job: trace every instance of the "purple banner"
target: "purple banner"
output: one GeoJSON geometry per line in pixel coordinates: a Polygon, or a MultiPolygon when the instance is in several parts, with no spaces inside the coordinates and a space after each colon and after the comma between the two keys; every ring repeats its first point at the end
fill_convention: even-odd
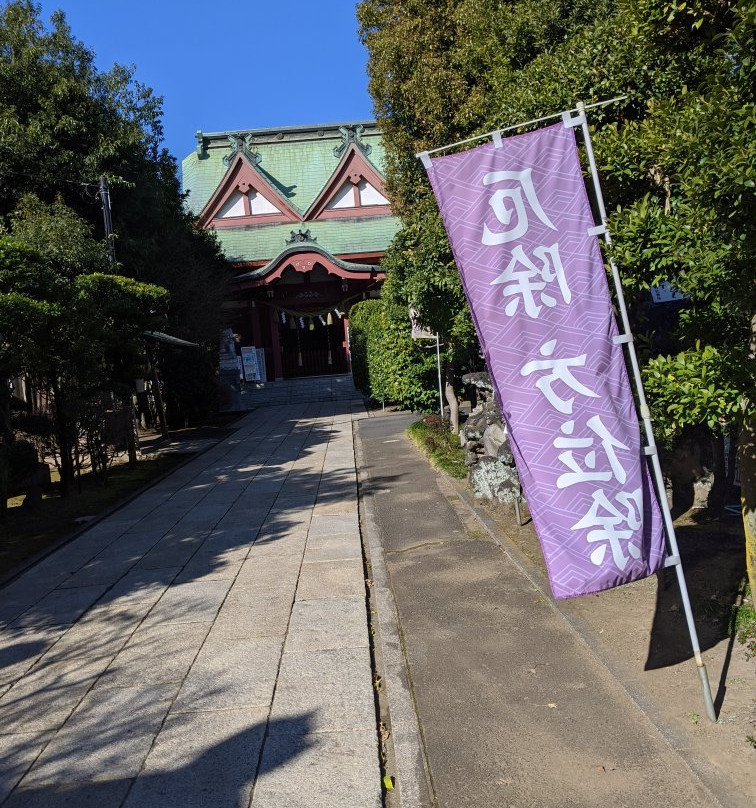
{"type": "Polygon", "coordinates": [[[573,129],[560,123],[534,132],[504,139],[498,149],[491,142],[468,151],[432,159],[428,173],[443,216],[489,370],[507,426],[521,481],[542,547],[554,596],[560,598],[597,592],[648,576],[662,566],[666,554],[662,519],[643,452],[639,426],[621,347],[612,340],[618,334],[597,237],[590,234],[594,222],[582,175],[573,129]]]}

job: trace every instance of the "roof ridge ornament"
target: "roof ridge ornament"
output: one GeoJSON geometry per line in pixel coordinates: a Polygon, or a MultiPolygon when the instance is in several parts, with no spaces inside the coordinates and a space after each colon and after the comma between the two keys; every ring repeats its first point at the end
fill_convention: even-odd
{"type": "Polygon", "coordinates": [[[312,236],[309,227],[304,231],[301,226],[298,231],[290,230],[290,238],[285,240],[285,244],[289,245],[297,243],[308,242],[313,243],[317,241],[317,238],[312,236]]]}
{"type": "Polygon", "coordinates": [[[332,150],[335,157],[341,158],[348,147],[352,144],[359,148],[362,153],[367,157],[372,151],[372,147],[362,142],[361,138],[365,127],[361,124],[354,126],[340,126],[339,129],[343,142],[332,150]]]}
{"type": "Polygon", "coordinates": [[[239,153],[243,154],[255,167],[261,163],[261,155],[253,150],[253,146],[254,138],[250,133],[245,136],[241,134],[231,134],[226,136],[231,146],[231,152],[222,159],[226,166],[230,165],[234,158],[239,153]]]}

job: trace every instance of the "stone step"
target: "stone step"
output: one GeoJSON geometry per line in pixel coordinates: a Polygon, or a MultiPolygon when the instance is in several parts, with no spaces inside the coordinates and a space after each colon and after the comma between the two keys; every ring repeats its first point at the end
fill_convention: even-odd
{"type": "Polygon", "coordinates": [[[247,384],[227,409],[235,411],[255,408],[262,406],[279,406],[315,402],[361,400],[363,395],[354,385],[351,375],[346,374],[334,376],[301,378],[282,380],[260,384],[247,384]]]}

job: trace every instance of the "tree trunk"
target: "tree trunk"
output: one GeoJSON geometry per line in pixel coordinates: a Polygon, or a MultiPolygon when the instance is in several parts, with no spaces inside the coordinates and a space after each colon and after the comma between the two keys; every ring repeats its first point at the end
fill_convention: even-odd
{"type": "Polygon", "coordinates": [[[124,396],[121,400],[123,410],[124,424],[126,430],[128,455],[128,466],[135,469],[138,459],[138,451],[134,411],[131,396],[124,396]]]}
{"type": "Polygon", "coordinates": [[[450,430],[454,435],[458,435],[459,431],[459,403],[454,386],[448,376],[445,382],[445,396],[449,405],[450,419],[450,430]]]}
{"type": "Polygon", "coordinates": [[[0,390],[0,434],[8,446],[14,441],[15,437],[11,424],[11,401],[12,395],[9,387],[5,382],[7,376],[0,370],[0,376],[3,380],[0,390]]]}
{"type": "Polygon", "coordinates": [[[152,371],[153,391],[161,433],[164,438],[168,438],[169,434],[160,386],[159,376],[154,355],[151,358],[152,371]]]}
{"type": "MultiPolygon", "coordinates": [[[[752,597],[756,594],[756,400],[746,398],[742,404],[746,413],[739,439],[739,455],[741,486],[741,504],[745,535],[747,568],[752,597]]],[[[751,321],[750,353],[752,362],[756,359],[756,314],[751,321]]]]}
{"type": "Polygon", "coordinates": [[[69,494],[71,484],[73,480],[73,466],[72,451],[65,407],[65,397],[57,384],[53,384],[51,388],[54,396],[54,404],[55,418],[60,456],[60,489],[61,497],[65,497],[69,494]]]}
{"type": "Polygon", "coordinates": [[[707,501],[707,507],[710,515],[715,518],[721,517],[726,502],[727,492],[728,464],[725,458],[725,440],[723,436],[713,435],[710,439],[712,454],[713,480],[707,501]]]}

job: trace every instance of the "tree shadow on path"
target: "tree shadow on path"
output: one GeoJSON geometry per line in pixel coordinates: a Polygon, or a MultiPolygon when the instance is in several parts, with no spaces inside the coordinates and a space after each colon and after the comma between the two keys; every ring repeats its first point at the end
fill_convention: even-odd
{"type": "Polygon", "coordinates": [[[158,738],[138,777],[107,779],[107,772],[97,773],[98,780],[86,782],[60,782],[17,788],[2,805],[6,808],[134,808],[166,808],[171,805],[191,808],[247,808],[254,782],[265,774],[288,763],[309,749],[312,744],[308,737],[312,723],[312,714],[306,713],[298,716],[267,722],[258,722],[199,753],[194,752],[198,739],[189,735],[193,726],[189,717],[183,723],[179,713],[174,721],[158,738]],[[273,753],[265,754],[265,740],[273,735],[278,739],[273,753]]]}

